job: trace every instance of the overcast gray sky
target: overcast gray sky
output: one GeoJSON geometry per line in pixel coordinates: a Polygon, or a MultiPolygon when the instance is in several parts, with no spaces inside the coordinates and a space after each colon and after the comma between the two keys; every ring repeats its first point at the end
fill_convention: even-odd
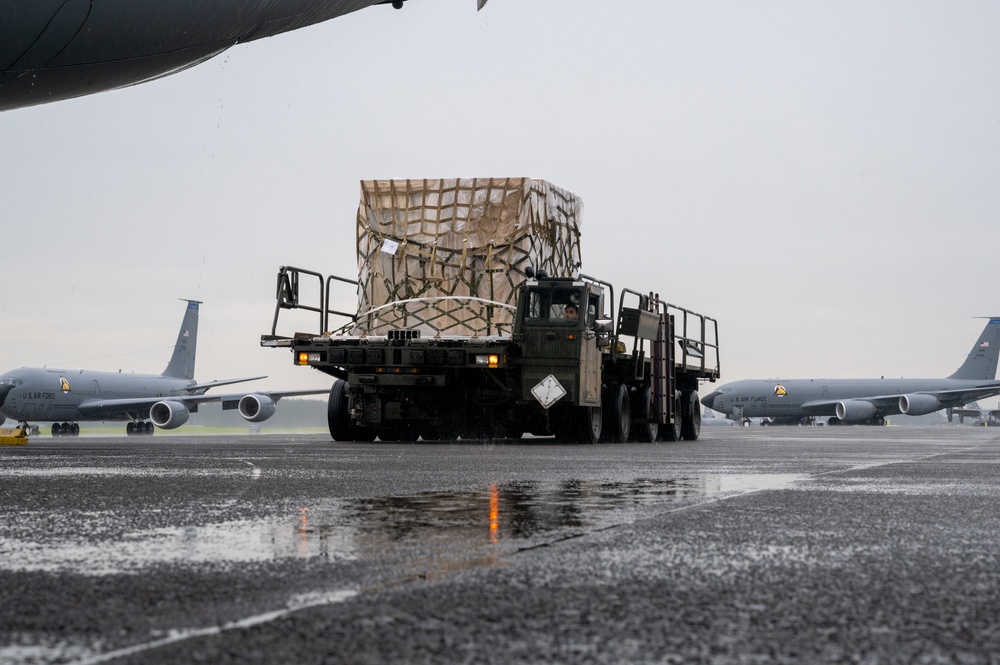
{"type": "Polygon", "coordinates": [[[325,387],[327,376],[292,365],[289,352],[258,347],[272,320],[275,273],[281,264],[356,276],[354,221],[361,178],[523,176],[547,179],[583,197],[583,271],[718,318],[724,379],[811,376],[943,376],[957,368],[984,324],[972,317],[1000,314],[994,258],[1000,236],[1000,4],[989,2],[678,2],[667,0],[493,0],[477,14],[472,0],[411,0],[401,12],[378,6],[304,30],[240,46],[186,72],[128,89],[0,114],[0,189],[4,284],[0,298],[0,371],[28,365],[153,372],[164,369],[188,297],[202,300],[198,379],[268,374],[267,388],[325,387]]]}

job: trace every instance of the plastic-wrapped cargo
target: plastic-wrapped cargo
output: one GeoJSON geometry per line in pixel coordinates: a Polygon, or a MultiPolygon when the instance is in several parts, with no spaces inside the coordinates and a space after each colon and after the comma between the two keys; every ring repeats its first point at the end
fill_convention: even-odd
{"type": "Polygon", "coordinates": [[[524,178],[465,178],[461,179],[363,180],[357,219],[357,245],[359,265],[359,302],[357,330],[380,336],[392,329],[420,330],[421,335],[501,335],[511,333],[518,286],[525,280],[528,268],[555,276],[574,276],[581,268],[580,235],[582,201],[577,195],[543,180],[524,178]]]}

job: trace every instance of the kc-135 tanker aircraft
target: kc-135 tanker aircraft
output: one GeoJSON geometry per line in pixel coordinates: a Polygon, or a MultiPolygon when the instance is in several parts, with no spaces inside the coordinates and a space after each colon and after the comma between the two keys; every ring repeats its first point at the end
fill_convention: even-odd
{"type": "Polygon", "coordinates": [[[55,421],[52,427],[52,436],[75,436],[79,434],[78,421],[129,421],[125,431],[129,435],[152,434],[154,425],[164,429],[174,429],[184,424],[201,403],[221,402],[223,409],[237,409],[243,418],[251,422],[261,422],[272,416],[281,397],[328,393],[328,389],[244,392],[235,394],[204,394],[209,388],[266,378],[262,376],[199,383],[194,380],[195,359],[200,301],[186,300],[187,306],[171,359],[163,373],[159,375],[96,371],[41,368],[24,368],[0,374],[0,415],[15,419],[25,426],[30,422],[55,421]]]}
{"type": "MultiPolygon", "coordinates": [[[[63,100],[153,80],[195,66],[237,44],[268,37],[336,18],[378,4],[390,4],[399,10],[405,0],[201,0],[186,2],[170,0],[14,0],[0,3],[0,111],[63,100]]],[[[477,0],[479,10],[487,0],[477,0]]]]}
{"type": "Polygon", "coordinates": [[[931,379],[908,379],[904,378],[747,380],[726,384],[701,399],[704,405],[748,426],[752,417],[764,418],[763,424],[805,424],[820,416],[829,416],[829,424],[885,424],[885,417],[897,414],[924,415],[946,408],[950,422],[953,410],[972,401],[1000,394],[1000,381],[995,381],[1000,351],[1000,317],[991,317],[962,366],[947,378],[931,379]]]}

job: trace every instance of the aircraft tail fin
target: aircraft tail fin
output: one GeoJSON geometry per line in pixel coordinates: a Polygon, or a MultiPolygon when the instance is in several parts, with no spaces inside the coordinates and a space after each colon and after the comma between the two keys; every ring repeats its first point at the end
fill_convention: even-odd
{"type": "Polygon", "coordinates": [[[185,300],[188,304],[178,335],[172,356],[162,375],[167,377],[189,379],[194,378],[197,339],[199,307],[202,301],[190,300],[185,300]]]}
{"type": "Polygon", "coordinates": [[[976,343],[959,369],[947,378],[954,379],[985,380],[995,380],[1000,354],[1000,316],[989,318],[988,322],[976,343]]]}

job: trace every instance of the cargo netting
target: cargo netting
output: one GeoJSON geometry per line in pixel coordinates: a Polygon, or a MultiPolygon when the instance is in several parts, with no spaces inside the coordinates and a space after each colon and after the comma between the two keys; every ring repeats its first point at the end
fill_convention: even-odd
{"type": "Polygon", "coordinates": [[[467,179],[363,180],[357,219],[357,243],[359,266],[359,308],[354,330],[373,335],[385,334],[389,329],[418,329],[425,335],[503,335],[511,333],[518,289],[529,268],[555,276],[575,276],[581,267],[580,234],[581,198],[544,180],[525,178],[471,178],[467,179]]]}

